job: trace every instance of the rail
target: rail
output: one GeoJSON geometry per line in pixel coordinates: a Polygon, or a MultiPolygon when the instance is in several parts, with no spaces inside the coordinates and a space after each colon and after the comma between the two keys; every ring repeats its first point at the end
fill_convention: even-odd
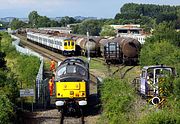
{"type": "Polygon", "coordinates": [[[13,47],[14,45],[16,49],[16,51],[17,51],[26,55],[30,55],[35,56],[39,58],[41,62],[38,73],[36,77],[36,100],[37,102],[40,97],[40,93],[41,85],[40,85],[43,81],[43,66],[44,64],[43,57],[39,54],[33,51],[26,48],[24,48],[20,46],[19,47],[20,40],[21,39],[13,35],[10,36],[15,40],[12,42],[13,47]]]}

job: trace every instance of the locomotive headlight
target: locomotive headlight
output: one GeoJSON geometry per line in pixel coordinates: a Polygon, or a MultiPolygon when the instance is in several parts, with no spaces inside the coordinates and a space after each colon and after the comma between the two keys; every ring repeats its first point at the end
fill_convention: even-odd
{"type": "Polygon", "coordinates": [[[70,95],[74,95],[74,91],[70,91],[70,95]]]}
{"type": "Polygon", "coordinates": [[[85,93],[83,92],[82,91],[81,96],[85,96],[85,93]]]}

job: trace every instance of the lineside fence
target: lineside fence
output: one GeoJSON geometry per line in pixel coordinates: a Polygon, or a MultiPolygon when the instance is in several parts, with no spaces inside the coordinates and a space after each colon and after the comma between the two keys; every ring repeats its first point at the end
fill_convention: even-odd
{"type": "Polygon", "coordinates": [[[17,51],[23,54],[31,56],[35,56],[39,58],[41,62],[38,73],[36,77],[36,85],[35,83],[36,87],[35,100],[37,104],[40,104],[42,100],[41,99],[43,98],[41,98],[43,95],[41,91],[44,89],[43,84],[43,68],[44,64],[43,57],[39,54],[33,51],[26,48],[24,48],[20,46],[19,47],[20,40],[19,38],[13,35],[10,36],[15,40],[12,42],[13,47],[14,45],[16,49],[16,51],[17,51]]]}

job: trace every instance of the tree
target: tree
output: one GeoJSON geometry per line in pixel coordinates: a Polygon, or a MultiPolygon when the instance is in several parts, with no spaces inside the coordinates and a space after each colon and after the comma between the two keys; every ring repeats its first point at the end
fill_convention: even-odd
{"type": "Polygon", "coordinates": [[[114,28],[108,25],[104,25],[102,28],[101,33],[100,31],[100,36],[115,36],[116,35],[115,30],[114,28]]]}
{"type": "Polygon", "coordinates": [[[175,45],[176,46],[180,47],[180,32],[177,32],[174,27],[172,21],[171,23],[163,22],[164,23],[160,23],[158,26],[157,24],[153,32],[153,36],[152,36],[146,40],[146,43],[150,43],[159,42],[163,40],[167,41],[175,45]]]}
{"type": "Polygon", "coordinates": [[[158,24],[164,21],[168,22],[177,20],[177,16],[175,12],[170,12],[168,13],[161,13],[158,15],[156,20],[157,24],[158,24]]]}
{"type": "Polygon", "coordinates": [[[14,18],[10,24],[11,28],[12,29],[14,30],[25,27],[27,24],[25,22],[18,20],[20,19],[15,18],[15,20],[14,18]]]}
{"type": "Polygon", "coordinates": [[[50,27],[50,23],[51,23],[50,19],[45,16],[39,16],[37,20],[36,28],[37,27],[50,27]]]}
{"type": "Polygon", "coordinates": [[[76,22],[76,20],[72,17],[70,17],[66,16],[62,18],[60,22],[61,26],[65,26],[64,27],[68,25],[66,24],[71,24],[76,22]]]}
{"type": "Polygon", "coordinates": [[[141,50],[140,55],[140,63],[142,66],[149,65],[163,64],[170,65],[175,65],[180,62],[180,52],[179,48],[173,45],[167,41],[163,41],[161,40],[160,42],[148,43],[145,44],[141,50]]]}
{"type": "Polygon", "coordinates": [[[39,27],[56,27],[61,25],[56,21],[52,20],[49,20],[51,19],[45,16],[41,16],[36,12],[38,11],[32,11],[32,13],[31,11],[29,15],[28,18],[29,16],[29,21],[30,27],[38,28],[39,27]]]}
{"type": "Polygon", "coordinates": [[[73,33],[80,34],[84,34],[85,35],[87,31],[88,31],[90,35],[95,36],[99,36],[99,34],[101,30],[101,28],[103,24],[101,21],[97,20],[84,20],[83,22],[77,25],[72,28],[73,32],[73,33]]]}
{"type": "Polygon", "coordinates": [[[30,11],[29,17],[28,15],[30,25],[32,26],[30,27],[37,27],[38,18],[40,17],[38,13],[36,12],[38,11],[32,11],[31,13],[30,11]]]}

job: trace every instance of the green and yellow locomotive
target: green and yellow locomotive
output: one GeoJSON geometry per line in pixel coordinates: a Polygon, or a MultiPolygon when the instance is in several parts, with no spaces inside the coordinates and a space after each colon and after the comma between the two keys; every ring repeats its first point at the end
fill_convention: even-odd
{"type": "Polygon", "coordinates": [[[61,64],[57,67],[56,71],[55,82],[55,92],[56,100],[55,104],[59,111],[62,111],[66,113],[73,113],[77,111],[81,110],[82,106],[86,106],[88,104],[87,101],[89,94],[89,67],[88,63],[78,58],[71,57],[61,62],[61,64]]]}

